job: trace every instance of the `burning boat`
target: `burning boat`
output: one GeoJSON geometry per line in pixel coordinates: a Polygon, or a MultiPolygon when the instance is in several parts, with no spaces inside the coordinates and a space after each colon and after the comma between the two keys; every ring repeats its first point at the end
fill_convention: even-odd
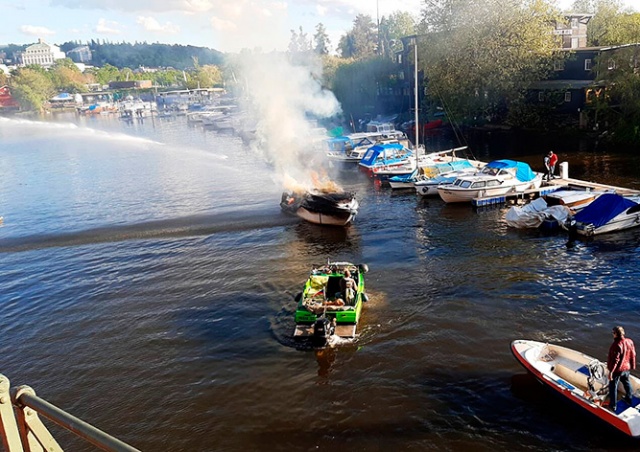
{"type": "Polygon", "coordinates": [[[282,196],[280,205],[283,211],[296,215],[305,220],[315,224],[337,226],[345,226],[352,222],[356,215],[359,205],[354,193],[341,191],[334,192],[314,191],[285,191],[282,196]]]}

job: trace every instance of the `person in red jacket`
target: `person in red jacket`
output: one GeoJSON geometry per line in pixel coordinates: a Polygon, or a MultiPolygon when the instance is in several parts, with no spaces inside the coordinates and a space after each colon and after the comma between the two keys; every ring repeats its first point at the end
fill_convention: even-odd
{"type": "Polygon", "coordinates": [[[625,337],[625,329],[621,326],[617,326],[613,328],[614,340],[609,350],[607,363],[607,367],[609,371],[609,409],[615,412],[617,407],[617,393],[618,383],[621,382],[625,391],[625,401],[630,407],[632,403],[632,392],[629,377],[630,371],[636,368],[636,354],[634,344],[632,340],[625,337]]]}
{"type": "Polygon", "coordinates": [[[555,167],[558,161],[558,157],[553,151],[549,151],[547,155],[544,159],[544,163],[547,171],[546,179],[548,181],[554,177],[555,167]]]}

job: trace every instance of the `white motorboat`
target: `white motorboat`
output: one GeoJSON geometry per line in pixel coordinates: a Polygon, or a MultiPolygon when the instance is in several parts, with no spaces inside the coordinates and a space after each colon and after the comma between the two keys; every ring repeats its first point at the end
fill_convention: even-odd
{"type": "Polygon", "coordinates": [[[633,437],[640,437],[640,380],[631,374],[630,381],[632,390],[631,405],[624,401],[626,395],[622,387],[618,392],[620,399],[614,412],[602,406],[608,404],[608,372],[605,364],[592,357],[580,352],[565,347],[529,340],[517,340],[512,342],[511,349],[514,356],[538,381],[555,391],[569,401],[589,412],[626,434],[633,437]]]}
{"type": "Polygon", "coordinates": [[[570,232],[585,236],[590,236],[627,229],[634,227],[640,226],[640,204],[635,200],[613,193],[605,193],[598,197],[583,209],[568,219],[562,226],[570,232]]]}
{"type": "Polygon", "coordinates": [[[533,172],[527,163],[510,160],[496,160],[489,163],[480,171],[474,174],[459,176],[452,185],[438,185],[438,193],[443,200],[448,203],[459,202],[469,202],[474,199],[478,198],[505,195],[511,193],[521,193],[528,189],[536,189],[540,187],[542,182],[542,174],[533,172]]]}
{"type": "Polygon", "coordinates": [[[417,194],[421,196],[438,196],[438,186],[450,184],[454,183],[457,178],[461,176],[470,175],[475,173],[481,169],[467,161],[463,161],[468,164],[459,169],[442,173],[430,178],[417,181],[414,184],[415,189],[417,194]]]}

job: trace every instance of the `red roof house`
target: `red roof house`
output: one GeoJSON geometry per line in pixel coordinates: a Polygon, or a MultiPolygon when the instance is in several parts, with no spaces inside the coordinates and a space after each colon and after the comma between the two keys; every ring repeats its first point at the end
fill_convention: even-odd
{"type": "Polygon", "coordinates": [[[19,108],[18,102],[12,97],[8,87],[9,86],[5,85],[0,87],[0,109],[15,109],[19,108]]]}

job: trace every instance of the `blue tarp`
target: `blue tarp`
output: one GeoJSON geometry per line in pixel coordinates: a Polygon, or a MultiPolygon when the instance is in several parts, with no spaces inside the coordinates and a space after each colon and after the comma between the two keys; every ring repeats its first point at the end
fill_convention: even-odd
{"type": "Polygon", "coordinates": [[[511,168],[516,168],[516,178],[520,181],[525,182],[533,180],[536,176],[527,163],[510,160],[496,160],[488,163],[485,167],[492,168],[500,169],[511,168]]]}
{"type": "MultiPolygon", "coordinates": [[[[404,149],[406,149],[401,143],[388,143],[386,144],[378,144],[369,148],[359,163],[365,166],[373,166],[376,162],[378,158],[387,163],[391,162],[395,159],[397,154],[404,149]]],[[[405,158],[412,154],[407,149],[407,153],[402,157],[405,158]]]]}
{"type": "Polygon", "coordinates": [[[467,160],[457,160],[459,161],[454,161],[446,163],[437,164],[436,166],[438,173],[451,172],[449,171],[462,170],[467,168],[471,168],[474,166],[467,160]]]}
{"type": "Polygon", "coordinates": [[[593,224],[595,228],[602,226],[618,215],[631,207],[638,205],[638,204],[617,194],[602,194],[574,216],[576,221],[587,224],[593,224]]]}

